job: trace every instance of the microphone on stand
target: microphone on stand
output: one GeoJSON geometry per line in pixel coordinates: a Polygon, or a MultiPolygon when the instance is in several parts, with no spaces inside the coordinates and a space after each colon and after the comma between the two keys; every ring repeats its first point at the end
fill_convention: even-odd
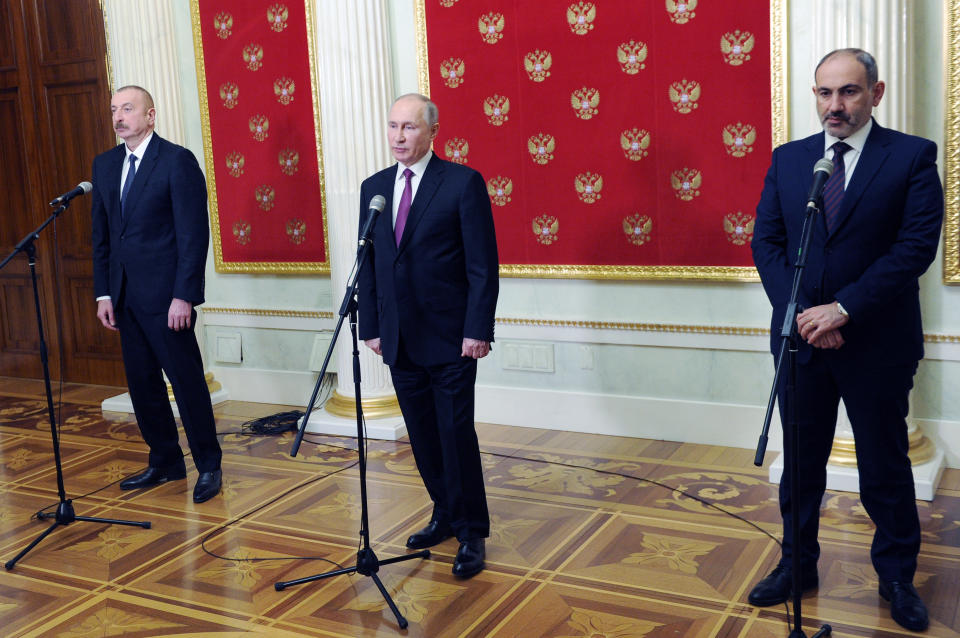
{"type": "Polygon", "coordinates": [[[825,158],[822,158],[816,162],[814,169],[814,177],[808,198],[807,208],[817,208],[817,203],[821,198],[827,181],[833,171],[834,167],[833,162],[825,158]]]}
{"type": "Polygon", "coordinates": [[[368,209],[368,219],[360,235],[359,244],[361,247],[369,240],[371,232],[380,212],[385,208],[385,197],[382,195],[375,195],[370,201],[368,209]]]}
{"type": "Polygon", "coordinates": [[[79,184],[72,190],[56,198],[49,203],[50,206],[56,206],[67,203],[75,197],[81,195],[88,193],[92,190],[93,186],[90,182],[84,181],[79,184]]]}

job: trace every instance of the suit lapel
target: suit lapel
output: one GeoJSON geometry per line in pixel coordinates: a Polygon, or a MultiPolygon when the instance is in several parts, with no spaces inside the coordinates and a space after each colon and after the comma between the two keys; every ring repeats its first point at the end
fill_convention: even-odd
{"type": "Polygon", "coordinates": [[[847,187],[831,235],[835,234],[848,218],[890,154],[887,148],[885,130],[874,122],[873,127],[864,145],[853,174],[847,187]]]}
{"type": "MultiPolygon", "coordinates": [[[[825,145],[824,133],[821,133],[812,137],[806,145],[806,156],[804,162],[804,167],[810,167],[799,174],[802,175],[803,182],[801,186],[802,196],[806,198],[812,186],[813,176],[813,168],[817,161],[825,157],[824,145],[825,145]]],[[[826,224],[824,214],[819,214],[814,222],[814,229],[826,234],[826,224]]]]}
{"type": "Polygon", "coordinates": [[[123,211],[121,228],[125,229],[130,219],[136,212],[138,202],[146,184],[150,180],[150,175],[156,166],[159,158],[159,147],[161,143],[161,139],[155,132],[137,168],[133,183],[127,196],[126,205],[123,211]]]}
{"type": "Polygon", "coordinates": [[[379,250],[390,252],[389,259],[395,258],[397,249],[393,231],[392,204],[394,189],[394,180],[396,176],[396,165],[380,173],[375,184],[375,192],[383,195],[386,201],[384,208],[380,214],[373,232],[374,246],[379,250]]]}
{"type": "Polygon", "coordinates": [[[417,227],[423,217],[439,187],[442,182],[443,167],[441,161],[434,155],[429,162],[422,176],[413,201],[400,243],[397,249],[398,255],[404,251],[417,227]]]}
{"type": "Polygon", "coordinates": [[[120,145],[116,146],[107,164],[107,169],[104,176],[106,184],[105,191],[104,203],[108,213],[109,222],[113,228],[121,222],[120,202],[120,182],[122,173],[122,169],[126,154],[125,145],[121,143],[120,145]]]}

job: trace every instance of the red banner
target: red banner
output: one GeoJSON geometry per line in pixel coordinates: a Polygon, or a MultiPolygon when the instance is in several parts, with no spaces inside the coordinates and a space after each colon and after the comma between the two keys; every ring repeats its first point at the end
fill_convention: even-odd
{"type": "Polygon", "coordinates": [[[754,275],[750,250],[755,208],[773,144],[771,69],[771,0],[718,1],[552,0],[423,0],[429,92],[439,108],[441,127],[433,148],[441,157],[473,167],[484,175],[493,204],[503,274],[521,276],[746,278],[754,275]]]}
{"type": "Polygon", "coordinates": [[[312,80],[315,76],[310,48],[313,37],[307,2],[263,2],[228,0],[196,0],[192,3],[202,115],[204,120],[206,162],[215,260],[217,272],[312,272],[329,270],[326,240],[319,129],[319,105],[312,80]]]}

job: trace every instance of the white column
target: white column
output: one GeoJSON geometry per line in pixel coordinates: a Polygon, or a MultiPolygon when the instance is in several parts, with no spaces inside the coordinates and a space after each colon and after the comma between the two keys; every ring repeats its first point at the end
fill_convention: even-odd
{"type": "MultiPolygon", "coordinates": [[[[184,110],[180,87],[180,61],[174,23],[174,11],[186,9],[185,5],[168,0],[103,0],[101,4],[106,28],[108,64],[112,91],[124,85],[139,85],[152,94],[157,114],[156,133],[180,145],[186,145],[184,110]]],[[[133,413],[128,393],[106,399],[102,403],[102,410],[133,413]]],[[[216,405],[226,400],[228,395],[214,379],[213,373],[206,372],[206,379],[212,402],[216,405]]],[[[202,312],[198,312],[196,331],[201,353],[204,353],[202,312]]],[[[168,382],[168,392],[175,415],[179,414],[168,382]]]]}
{"type": "MultiPolygon", "coordinates": [[[[360,183],[368,176],[394,163],[389,151],[386,136],[386,118],[394,96],[389,47],[388,10],[386,0],[357,0],[349,2],[317,2],[316,8],[314,41],[317,79],[319,86],[326,201],[334,311],[338,310],[356,254],[360,204],[359,195],[360,183]]],[[[395,439],[405,434],[389,372],[381,359],[360,342],[361,392],[368,433],[372,438],[395,439]]],[[[336,354],[338,386],[326,410],[311,415],[308,431],[351,435],[356,433],[352,354],[349,326],[345,323],[339,337],[336,354]]]]}
{"type": "MultiPolygon", "coordinates": [[[[812,3],[813,21],[813,51],[809,52],[811,87],[813,83],[813,69],[824,54],[834,49],[851,47],[863,49],[874,55],[878,65],[880,79],[886,83],[886,91],[879,106],[873,111],[877,122],[885,127],[912,133],[915,95],[912,70],[911,39],[913,35],[913,4],[908,0],[817,0],[812,3]]],[[[859,492],[854,435],[845,407],[841,401],[833,447],[828,467],[828,488],[846,491],[859,492]]],[[[921,432],[912,416],[908,416],[908,433],[918,499],[932,500],[945,462],[944,454],[921,432]]],[[[816,118],[815,109],[811,108],[811,131],[819,129],[821,124],[816,118]]],[[[782,457],[777,462],[780,466],[776,474],[778,481],[782,465],[782,457]]],[[[913,393],[909,400],[912,408],[913,393]]],[[[771,467],[771,479],[775,471],[771,467]]]]}

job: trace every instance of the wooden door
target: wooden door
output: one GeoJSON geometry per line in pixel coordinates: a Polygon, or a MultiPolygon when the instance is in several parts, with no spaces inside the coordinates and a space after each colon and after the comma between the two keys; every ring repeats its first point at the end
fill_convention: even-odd
{"type": "MultiPolygon", "coordinates": [[[[4,223],[0,224],[0,251],[4,258],[16,244],[53,212],[46,202],[88,180],[93,157],[117,143],[110,125],[104,22],[98,0],[0,0],[0,16],[3,32],[0,41],[0,130],[3,136],[0,169],[4,223]]],[[[101,327],[97,319],[93,289],[89,196],[75,198],[71,206],[42,232],[37,244],[37,270],[52,377],[77,382],[124,385],[118,335],[101,327]]],[[[0,376],[42,377],[34,302],[26,256],[19,255],[0,272],[0,376]]]]}

